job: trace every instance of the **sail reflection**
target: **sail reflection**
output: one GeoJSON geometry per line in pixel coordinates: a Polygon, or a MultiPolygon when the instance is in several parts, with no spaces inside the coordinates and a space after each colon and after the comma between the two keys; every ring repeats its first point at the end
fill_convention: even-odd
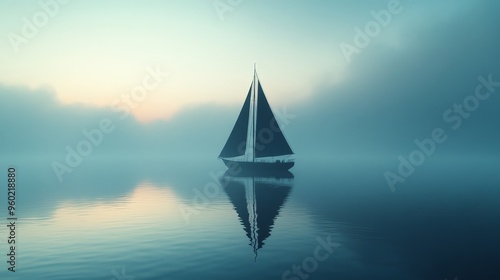
{"type": "Polygon", "coordinates": [[[257,257],[257,251],[263,247],[266,239],[270,237],[276,219],[280,211],[288,197],[293,186],[293,174],[288,172],[269,177],[260,177],[247,175],[237,176],[229,176],[227,173],[220,179],[224,189],[235,209],[245,232],[250,241],[249,245],[252,247],[255,254],[255,260],[257,257]]]}

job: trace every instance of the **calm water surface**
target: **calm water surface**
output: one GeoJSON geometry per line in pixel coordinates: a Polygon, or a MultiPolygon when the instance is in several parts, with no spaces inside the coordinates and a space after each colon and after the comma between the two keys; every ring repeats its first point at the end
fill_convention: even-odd
{"type": "MultiPolygon", "coordinates": [[[[215,160],[197,163],[138,160],[123,160],[89,159],[59,183],[47,162],[41,161],[23,161],[18,163],[18,239],[16,273],[9,273],[4,261],[0,273],[2,279],[256,279],[456,279],[500,279],[500,219],[500,177],[497,164],[475,162],[463,164],[436,159],[422,166],[392,193],[382,175],[385,170],[394,169],[396,162],[327,162],[299,161],[288,178],[223,176],[224,166],[215,160]]],[[[7,231],[3,227],[0,249],[5,257],[7,231]]],[[[6,197],[2,192],[0,205],[5,208],[6,197]]],[[[6,221],[6,210],[0,211],[2,221],[6,221]]]]}

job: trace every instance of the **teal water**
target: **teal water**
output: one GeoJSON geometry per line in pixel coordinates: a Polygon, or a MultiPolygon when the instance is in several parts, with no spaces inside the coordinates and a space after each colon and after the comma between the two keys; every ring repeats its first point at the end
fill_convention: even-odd
{"type": "MultiPolygon", "coordinates": [[[[498,240],[500,233],[500,177],[497,164],[480,162],[430,161],[417,169],[413,175],[391,192],[382,174],[395,166],[396,161],[379,162],[375,161],[325,162],[301,161],[291,170],[294,178],[225,178],[232,183],[220,179],[225,167],[216,160],[196,163],[168,161],[89,159],[59,183],[46,161],[21,161],[16,164],[18,181],[17,194],[18,209],[16,273],[9,272],[5,261],[0,265],[0,279],[295,279],[456,279],[500,279],[500,248],[498,240]]],[[[0,193],[0,220],[6,224],[6,190],[0,193]]],[[[0,249],[5,260],[7,230],[4,225],[1,230],[0,249]]]]}

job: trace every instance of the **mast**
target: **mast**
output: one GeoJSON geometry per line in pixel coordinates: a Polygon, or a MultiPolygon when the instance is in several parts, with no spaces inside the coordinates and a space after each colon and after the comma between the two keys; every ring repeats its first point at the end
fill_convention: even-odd
{"type": "Polygon", "coordinates": [[[252,162],[255,162],[255,154],[256,134],[256,122],[255,124],[256,116],[255,104],[256,94],[256,67],[254,62],[254,68],[253,87],[253,96],[252,103],[253,101],[252,112],[252,123],[253,121],[252,130],[252,140],[251,138],[252,144],[252,162]]]}

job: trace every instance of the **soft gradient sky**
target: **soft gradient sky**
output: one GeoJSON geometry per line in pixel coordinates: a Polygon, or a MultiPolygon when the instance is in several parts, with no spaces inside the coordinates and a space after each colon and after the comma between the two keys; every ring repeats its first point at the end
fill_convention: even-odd
{"type": "Polygon", "coordinates": [[[63,159],[66,145],[75,146],[82,138],[82,129],[94,129],[102,118],[111,118],[118,128],[95,150],[101,152],[157,154],[160,149],[166,154],[206,153],[210,158],[218,154],[231,130],[251,81],[255,61],[265,91],[274,111],[282,111],[285,106],[288,112],[296,116],[284,129],[297,155],[349,156],[382,154],[394,159],[414,149],[413,140],[428,137],[433,128],[443,127],[451,138],[442,149],[453,155],[493,154],[499,150],[498,109],[500,98],[493,94],[455,133],[443,119],[443,112],[475,92],[479,76],[491,76],[500,81],[500,33],[499,2],[492,0],[474,1],[401,1],[402,12],[392,17],[392,22],[348,63],[339,46],[343,42],[353,44],[356,26],[362,28],[373,19],[369,11],[385,9],[390,1],[244,1],[221,20],[211,1],[72,1],[60,7],[60,12],[16,53],[9,42],[10,32],[20,34],[24,19],[41,10],[38,1],[0,1],[0,80],[0,126],[9,132],[0,139],[0,151],[4,153],[60,153],[63,159]],[[141,84],[148,68],[158,66],[172,74],[132,112],[136,117],[123,120],[108,108],[111,103],[141,84]]]}
{"type": "MultiPolygon", "coordinates": [[[[23,17],[31,21],[36,13],[43,10],[38,0],[30,1],[5,0],[0,2],[0,34],[4,35],[0,43],[0,84],[24,86],[34,89],[42,87],[53,88],[62,104],[79,103],[106,106],[141,83],[146,67],[158,65],[172,75],[149,95],[134,112],[139,119],[145,121],[168,118],[186,106],[208,103],[225,104],[240,104],[251,81],[254,61],[257,66],[263,85],[273,103],[278,105],[307,98],[318,84],[340,82],[347,63],[338,45],[344,41],[352,43],[355,26],[363,27],[371,19],[370,10],[386,9],[388,1],[269,1],[242,1],[230,11],[224,12],[222,21],[212,0],[142,1],[85,1],[73,0],[59,7],[58,12],[25,44],[20,45],[16,53],[9,40],[9,34],[22,35],[23,17]]],[[[429,1],[403,2],[404,13],[394,16],[392,23],[376,38],[377,44],[385,44],[396,49],[400,47],[399,33],[406,25],[417,23],[423,25],[442,20],[467,10],[470,1],[443,1],[439,3],[429,1]],[[423,8],[430,16],[423,17],[420,13],[423,8]]]]}
{"type": "MultiPolygon", "coordinates": [[[[135,112],[136,116],[143,120],[169,117],[188,104],[213,103],[228,104],[241,103],[252,79],[253,63],[257,63],[259,72],[265,87],[277,102],[302,98],[311,93],[311,87],[321,79],[338,79],[344,62],[338,50],[340,12],[332,4],[312,5],[303,1],[274,2],[244,1],[232,11],[224,13],[224,20],[220,19],[212,1],[202,0],[178,1],[73,1],[61,6],[59,12],[27,43],[19,46],[19,52],[15,52],[8,39],[10,31],[20,35],[24,17],[31,19],[36,12],[42,10],[37,1],[4,1],[0,2],[1,34],[5,35],[0,43],[2,62],[0,69],[0,84],[27,86],[31,88],[50,87],[56,91],[58,99],[65,104],[80,102],[104,106],[141,83],[146,67],[158,65],[172,74],[135,112]]],[[[360,9],[366,12],[375,4],[360,9]]]]}

